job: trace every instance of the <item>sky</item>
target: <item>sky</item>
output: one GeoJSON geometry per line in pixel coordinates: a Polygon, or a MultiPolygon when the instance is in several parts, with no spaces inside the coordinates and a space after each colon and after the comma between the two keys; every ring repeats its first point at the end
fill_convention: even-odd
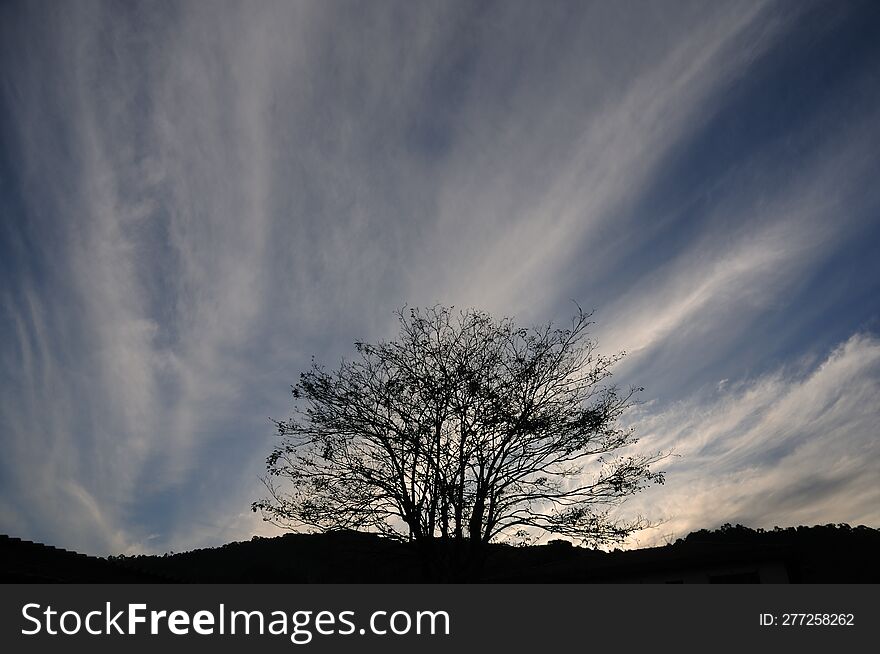
{"type": "Polygon", "coordinates": [[[250,511],[276,434],[269,419],[290,415],[290,387],[313,356],[331,366],[353,352],[353,342],[394,337],[396,308],[440,304],[483,309],[526,325],[571,319],[574,301],[595,311],[593,333],[603,353],[627,352],[613,379],[646,388],[627,418],[646,450],[672,450],[666,484],[642,493],[619,510],[648,516],[657,526],[634,535],[630,546],[654,545],[729,522],[761,527],[835,523],[880,527],[880,9],[870,0],[830,2],[600,2],[271,2],[8,2],[0,11],[0,532],[94,554],[179,551],[279,533],[250,511]]]}

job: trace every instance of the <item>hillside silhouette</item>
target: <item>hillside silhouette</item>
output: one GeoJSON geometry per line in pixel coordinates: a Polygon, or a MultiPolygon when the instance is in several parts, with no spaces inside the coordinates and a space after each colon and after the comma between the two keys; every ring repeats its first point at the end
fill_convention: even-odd
{"type": "MultiPolygon", "coordinates": [[[[755,530],[739,525],[726,525],[714,531],[701,530],[662,547],[607,552],[573,546],[566,541],[553,541],[545,545],[521,547],[494,543],[479,582],[627,583],[880,583],[880,530],[863,526],[833,525],[755,530]]],[[[177,554],[124,556],[103,558],[87,556],[7,537],[0,538],[0,582],[237,583],[411,583],[423,581],[417,553],[411,546],[371,534],[349,531],[318,534],[288,534],[271,538],[255,537],[251,540],[177,554]]]]}

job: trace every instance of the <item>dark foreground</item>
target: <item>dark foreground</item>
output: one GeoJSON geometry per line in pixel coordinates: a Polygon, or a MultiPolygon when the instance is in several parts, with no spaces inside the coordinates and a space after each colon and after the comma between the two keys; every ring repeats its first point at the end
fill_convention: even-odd
{"type": "MultiPolygon", "coordinates": [[[[755,531],[741,526],[726,525],[717,531],[701,530],[664,547],[608,552],[586,549],[555,540],[546,546],[515,547],[495,544],[479,582],[554,583],[880,583],[880,530],[862,526],[832,525],[755,531]]],[[[406,583],[422,581],[419,563],[412,548],[374,535],[350,532],[311,535],[294,534],[227,544],[221,547],[161,556],[91,557],[9,537],[0,536],[0,581],[7,583],[166,583],[406,583]]]]}

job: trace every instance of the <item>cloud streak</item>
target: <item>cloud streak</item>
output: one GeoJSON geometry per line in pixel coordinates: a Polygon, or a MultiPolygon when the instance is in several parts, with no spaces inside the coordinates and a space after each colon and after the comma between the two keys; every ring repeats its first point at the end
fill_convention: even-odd
{"type": "Polygon", "coordinates": [[[880,341],[870,335],[856,334],[831,352],[823,361],[804,370],[781,370],[765,376],[740,381],[733,388],[675,404],[664,411],[653,414],[650,406],[643,407],[637,422],[647,443],[675,451],[679,458],[668,465],[668,485],[635,501],[644,509],[649,507],[663,524],[638,536],[642,544],[658,543],[671,534],[680,538],[693,530],[735,523],[765,528],[795,524],[820,524],[830,521],[875,525],[880,521],[880,450],[876,427],[876,408],[880,395],[880,341]]]}

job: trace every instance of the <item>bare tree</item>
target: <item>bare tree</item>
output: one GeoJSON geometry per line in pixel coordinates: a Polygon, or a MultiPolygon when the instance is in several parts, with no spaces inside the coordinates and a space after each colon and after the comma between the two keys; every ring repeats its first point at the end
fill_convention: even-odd
{"type": "Polygon", "coordinates": [[[314,362],[293,388],[295,411],[292,419],[276,422],[281,441],[267,459],[267,498],[252,504],[268,521],[289,528],[369,530],[417,544],[427,571],[434,579],[465,579],[479,571],[489,542],[521,530],[550,532],[591,544],[619,541],[646,524],[640,519],[626,523],[612,518],[612,510],[626,497],[664,478],[649,468],[661,455],[611,456],[635,441],[632,430],[619,428],[618,418],[633,402],[635,388],[624,393],[607,383],[612,365],[623,355],[601,356],[587,333],[591,316],[578,309],[569,326],[522,329],[507,318],[497,321],[483,311],[436,308],[399,310],[399,338],[377,344],[355,343],[358,356],[331,373],[314,362]]]}

